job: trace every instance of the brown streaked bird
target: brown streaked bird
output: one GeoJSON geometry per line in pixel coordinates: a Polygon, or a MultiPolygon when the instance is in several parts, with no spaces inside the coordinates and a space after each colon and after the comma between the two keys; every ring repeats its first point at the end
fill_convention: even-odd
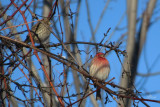
{"type": "MultiPolygon", "coordinates": [[[[49,19],[46,18],[44,19],[43,20],[36,23],[31,29],[31,34],[35,43],[44,43],[49,37],[51,33],[49,29],[51,29],[50,25],[52,24],[50,23],[49,19]]],[[[28,34],[24,42],[27,43],[31,42],[29,35],[30,34],[28,34]]]]}
{"type": "MultiPolygon", "coordinates": [[[[90,66],[90,71],[89,72],[91,76],[99,80],[103,80],[104,81],[108,78],[110,71],[110,65],[108,61],[105,57],[104,53],[99,52],[99,54],[98,52],[92,60],[90,66]]],[[[100,88],[96,93],[96,100],[101,100],[101,95],[100,88]]],[[[98,90],[99,87],[96,86],[98,90]]]]}

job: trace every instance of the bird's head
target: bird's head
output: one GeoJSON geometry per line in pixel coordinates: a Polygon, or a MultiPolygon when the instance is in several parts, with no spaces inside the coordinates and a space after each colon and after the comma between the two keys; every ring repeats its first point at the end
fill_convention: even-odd
{"type": "Polygon", "coordinates": [[[96,57],[103,57],[104,58],[105,57],[104,53],[100,52],[99,51],[96,55],[96,57]]]}
{"type": "Polygon", "coordinates": [[[51,25],[51,23],[49,19],[48,18],[44,18],[43,21],[45,24],[51,25]]]}

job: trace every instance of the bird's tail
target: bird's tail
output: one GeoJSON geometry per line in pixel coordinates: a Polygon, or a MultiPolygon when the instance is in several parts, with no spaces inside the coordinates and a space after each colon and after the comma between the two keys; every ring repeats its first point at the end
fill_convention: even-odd
{"type": "MultiPolygon", "coordinates": [[[[99,89],[98,91],[97,89],[96,95],[96,100],[101,100],[101,89],[99,89]]],[[[97,87],[98,90],[99,87],[97,87]]]]}

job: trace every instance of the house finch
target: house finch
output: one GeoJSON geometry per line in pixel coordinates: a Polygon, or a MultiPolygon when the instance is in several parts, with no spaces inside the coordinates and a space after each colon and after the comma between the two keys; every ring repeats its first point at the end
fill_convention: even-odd
{"type": "MultiPolygon", "coordinates": [[[[50,23],[49,19],[46,18],[44,19],[41,21],[40,21],[33,26],[31,30],[31,34],[33,38],[34,42],[38,43],[42,43],[48,39],[50,35],[51,32],[48,30],[51,29],[50,26],[51,23],[50,23]]],[[[31,42],[29,35],[27,35],[27,37],[24,42],[27,43],[31,42]]]]}
{"type": "MultiPolygon", "coordinates": [[[[98,52],[100,53],[97,53],[93,59],[92,59],[90,67],[90,71],[89,71],[91,76],[97,79],[103,81],[101,80],[105,81],[107,78],[110,72],[110,66],[108,61],[105,57],[104,53],[98,52]]],[[[96,100],[100,100],[101,98],[100,88],[96,93],[96,100]]],[[[98,87],[97,88],[98,90],[98,87]]]]}

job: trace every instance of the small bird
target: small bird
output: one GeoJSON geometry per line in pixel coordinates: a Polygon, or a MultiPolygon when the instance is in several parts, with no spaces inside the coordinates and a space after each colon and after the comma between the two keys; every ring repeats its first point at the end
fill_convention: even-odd
{"type": "MultiPolygon", "coordinates": [[[[92,60],[90,66],[90,71],[89,72],[91,76],[97,79],[103,81],[101,80],[105,81],[108,77],[110,72],[110,65],[108,61],[105,57],[104,53],[99,52],[99,54],[98,52],[92,60]]],[[[101,95],[100,88],[96,93],[96,100],[101,100],[101,95]]],[[[96,86],[98,90],[99,87],[96,86]]]]}
{"type": "MultiPolygon", "coordinates": [[[[51,24],[48,18],[43,19],[42,21],[40,21],[34,25],[31,29],[31,34],[35,43],[44,43],[49,37],[51,33],[49,29],[51,29],[50,24],[51,26],[51,24]]],[[[31,42],[29,35],[28,33],[27,37],[24,42],[27,43],[31,42]]]]}

